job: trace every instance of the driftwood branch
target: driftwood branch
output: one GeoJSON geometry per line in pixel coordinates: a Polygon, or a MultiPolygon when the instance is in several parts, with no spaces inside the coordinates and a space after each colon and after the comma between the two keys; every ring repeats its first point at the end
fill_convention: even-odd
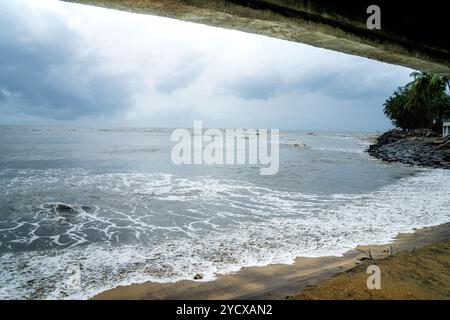
{"type": "Polygon", "coordinates": [[[374,260],[370,251],[365,251],[360,249],[354,248],[350,249],[356,251],[357,251],[362,253],[366,255],[368,257],[364,258],[361,258],[360,261],[367,260],[369,260],[374,261],[374,260]]]}

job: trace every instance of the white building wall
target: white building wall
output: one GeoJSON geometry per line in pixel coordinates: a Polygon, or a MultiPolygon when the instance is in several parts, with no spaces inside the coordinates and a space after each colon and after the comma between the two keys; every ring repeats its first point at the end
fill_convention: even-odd
{"type": "Polygon", "coordinates": [[[449,135],[450,135],[450,122],[444,122],[443,125],[443,134],[442,132],[443,137],[445,137],[449,135]]]}

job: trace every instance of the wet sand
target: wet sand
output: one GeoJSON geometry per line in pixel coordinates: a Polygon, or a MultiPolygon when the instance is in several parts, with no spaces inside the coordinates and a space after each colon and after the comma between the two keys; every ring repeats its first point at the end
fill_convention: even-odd
{"type": "MultiPolygon", "coordinates": [[[[339,273],[343,274],[352,269],[358,271],[357,267],[366,263],[357,261],[358,258],[365,257],[364,253],[355,250],[351,250],[340,257],[333,256],[316,258],[298,257],[293,265],[277,264],[261,267],[254,267],[244,268],[233,274],[217,275],[217,279],[209,282],[189,280],[163,284],[150,282],[118,287],[96,295],[94,299],[210,299],[284,299],[296,296],[302,299],[298,294],[309,285],[313,285],[328,279],[339,273]]],[[[411,251],[420,256],[420,249],[427,245],[446,242],[450,240],[450,223],[435,227],[420,229],[413,233],[399,234],[391,244],[381,245],[367,245],[356,248],[365,251],[370,251],[374,260],[389,258],[382,261],[392,260],[403,252],[411,251]]],[[[314,299],[314,294],[302,298],[314,299]]],[[[423,277],[417,269],[417,278],[423,277]]],[[[391,268],[396,268],[396,263],[392,262],[391,268]]],[[[414,273],[414,265],[408,266],[414,273]]],[[[344,291],[340,288],[336,287],[337,292],[344,291]]],[[[355,278],[355,286],[360,283],[355,278]]],[[[444,283],[446,287],[450,287],[450,283],[444,283]]],[[[427,255],[434,254],[426,250],[427,255]]],[[[367,287],[363,281],[363,290],[367,287]]],[[[364,273],[365,280],[369,276],[364,273]]],[[[431,269],[430,274],[435,273],[431,269]]],[[[306,290],[312,290],[311,286],[306,290]]],[[[328,297],[333,298],[333,294],[328,297]]]]}

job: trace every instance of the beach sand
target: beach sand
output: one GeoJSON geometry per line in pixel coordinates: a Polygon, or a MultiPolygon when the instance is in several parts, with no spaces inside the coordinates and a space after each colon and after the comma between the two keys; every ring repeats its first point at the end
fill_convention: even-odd
{"type": "MultiPolygon", "coordinates": [[[[293,265],[277,264],[261,267],[249,267],[232,274],[220,275],[213,281],[202,281],[188,280],[165,284],[151,282],[118,287],[96,295],[93,299],[250,299],[283,299],[296,297],[308,299],[343,298],[383,298],[383,289],[376,292],[367,292],[365,281],[369,275],[365,273],[368,262],[358,262],[356,259],[367,256],[362,252],[351,250],[339,257],[334,256],[315,258],[298,257],[293,265]],[[355,289],[349,294],[350,287],[355,289]],[[341,278],[333,277],[337,273],[341,278]],[[308,286],[304,294],[300,293],[308,286]]],[[[359,250],[370,251],[375,261],[369,264],[380,264],[382,275],[382,287],[391,288],[390,283],[395,277],[398,284],[395,296],[385,295],[389,297],[402,299],[417,298],[448,297],[448,290],[450,286],[448,275],[450,230],[450,222],[436,227],[419,229],[412,233],[399,234],[391,244],[358,246],[359,250]],[[437,294],[427,293],[419,294],[413,293],[426,282],[430,282],[430,293],[436,285],[437,294]],[[404,278],[417,280],[416,284],[410,283],[401,284],[404,278]],[[416,267],[421,259],[426,261],[422,269],[416,267]],[[446,267],[447,274],[441,274],[446,267]],[[391,247],[393,256],[389,256],[391,247]],[[400,276],[405,272],[405,276],[400,276]]]]}
{"type": "Polygon", "coordinates": [[[401,252],[385,259],[367,262],[360,266],[343,273],[336,275],[329,279],[308,287],[299,294],[291,298],[303,300],[320,300],[337,299],[341,300],[356,299],[387,299],[391,300],[420,299],[430,299],[435,300],[450,299],[450,240],[437,242],[419,249],[401,252]],[[373,263],[381,269],[381,281],[379,290],[368,290],[366,284],[368,276],[367,267],[373,263]]]}

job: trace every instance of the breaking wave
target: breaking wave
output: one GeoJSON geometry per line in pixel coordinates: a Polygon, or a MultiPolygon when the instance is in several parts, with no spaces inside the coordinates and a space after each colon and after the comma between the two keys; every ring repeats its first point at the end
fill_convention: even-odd
{"type": "Polygon", "coordinates": [[[121,285],[148,281],[167,282],[193,278],[196,273],[203,273],[205,281],[213,279],[215,274],[235,271],[244,266],[267,265],[273,263],[292,263],[296,256],[338,255],[359,244],[388,243],[397,233],[410,231],[414,228],[447,223],[450,219],[450,172],[442,170],[427,170],[399,180],[376,191],[363,194],[336,194],[304,193],[276,190],[237,180],[218,179],[207,176],[187,178],[172,174],[136,173],[115,173],[95,174],[79,169],[65,170],[0,170],[2,212],[10,212],[0,218],[0,299],[32,299],[88,298],[101,291],[121,285]],[[73,268],[81,269],[79,285],[74,285],[70,275],[73,268]],[[18,204],[17,198],[28,197],[26,204],[18,204]]]}

